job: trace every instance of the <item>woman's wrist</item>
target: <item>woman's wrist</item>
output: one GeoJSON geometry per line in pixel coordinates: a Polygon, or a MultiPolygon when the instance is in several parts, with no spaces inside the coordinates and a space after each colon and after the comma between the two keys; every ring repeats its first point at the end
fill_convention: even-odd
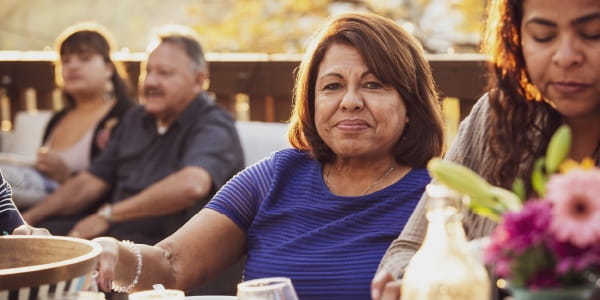
{"type": "MultiPolygon", "coordinates": [[[[123,293],[127,293],[137,285],[140,279],[143,265],[143,261],[140,249],[136,244],[128,240],[124,240],[119,243],[119,248],[125,248],[133,257],[133,262],[124,264],[120,258],[118,262],[124,266],[135,266],[135,270],[129,270],[125,273],[129,274],[130,281],[125,282],[126,285],[120,285],[113,282],[112,285],[112,289],[117,292],[123,293]]],[[[123,250],[120,250],[119,257],[125,258],[121,254],[123,250]]]]}

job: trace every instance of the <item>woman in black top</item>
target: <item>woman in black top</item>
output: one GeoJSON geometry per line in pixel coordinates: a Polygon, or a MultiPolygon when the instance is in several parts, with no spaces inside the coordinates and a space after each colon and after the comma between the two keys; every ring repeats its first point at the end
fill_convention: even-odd
{"type": "Polygon", "coordinates": [[[56,70],[56,82],[62,89],[67,106],[51,118],[44,133],[43,143],[33,168],[11,165],[1,166],[6,178],[14,190],[14,200],[18,207],[22,209],[37,203],[73,174],[86,169],[90,163],[105,147],[113,130],[117,127],[124,114],[133,104],[130,100],[124,73],[121,66],[111,60],[111,44],[109,35],[104,29],[94,24],[85,23],[69,27],[57,40],[57,51],[59,55],[56,70]]]}

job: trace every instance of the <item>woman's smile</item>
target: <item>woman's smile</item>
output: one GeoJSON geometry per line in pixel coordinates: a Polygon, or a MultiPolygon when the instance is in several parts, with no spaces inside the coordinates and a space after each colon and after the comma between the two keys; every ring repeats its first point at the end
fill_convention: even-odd
{"type": "Polygon", "coordinates": [[[363,120],[359,119],[348,119],[338,122],[334,127],[343,131],[352,132],[356,132],[371,128],[370,124],[367,122],[363,120]]]}
{"type": "Polygon", "coordinates": [[[560,94],[565,96],[577,94],[584,92],[591,88],[591,85],[586,83],[573,81],[556,81],[550,83],[551,88],[560,94]]]}

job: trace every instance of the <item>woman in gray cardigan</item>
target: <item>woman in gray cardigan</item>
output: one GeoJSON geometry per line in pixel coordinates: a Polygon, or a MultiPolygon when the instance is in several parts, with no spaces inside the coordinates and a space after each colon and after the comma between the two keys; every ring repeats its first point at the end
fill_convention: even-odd
{"type": "MultiPolygon", "coordinates": [[[[444,158],[457,162],[474,170],[494,185],[510,188],[515,177],[529,178],[535,158],[542,156],[553,133],[562,123],[571,126],[573,136],[572,147],[569,157],[578,161],[586,157],[592,157],[598,166],[600,153],[600,35],[598,24],[600,20],[600,1],[576,0],[566,2],[559,0],[497,0],[489,8],[486,47],[491,59],[491,90],[481,98],[461,125],[458,136],[444,158]]],[[[422,242],[425,234],[424,202],[423,198],[401,234],[392,244],[381,262],[380,269],[372,282],[372,299],[398,299],[400,295],[400,280],[409,261],[422,242]]],[[[472,239],[489,235],[495,226],[491,220],[470,214],[463,220],[468,237],[472,239]]]]}

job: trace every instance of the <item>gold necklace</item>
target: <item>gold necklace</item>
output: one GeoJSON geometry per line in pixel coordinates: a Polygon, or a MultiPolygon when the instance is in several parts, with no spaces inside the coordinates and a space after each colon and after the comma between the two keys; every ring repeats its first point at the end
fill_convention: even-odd
{"type": "MultiPolygon", "coordinates": [[[[393,162],[392,164],[385,173],[379,178],[369,185],[361,195],[362,196],[366,195],[371,189],[379,184],[387,177],[392,173],[395,168],[395,164],[393,162]]],[[[325,182],[328,187],[330,186],[329,183],[329,177],[330,171],[332,167],[330,166],[327,171],[325,175],[325,182]]]]}

